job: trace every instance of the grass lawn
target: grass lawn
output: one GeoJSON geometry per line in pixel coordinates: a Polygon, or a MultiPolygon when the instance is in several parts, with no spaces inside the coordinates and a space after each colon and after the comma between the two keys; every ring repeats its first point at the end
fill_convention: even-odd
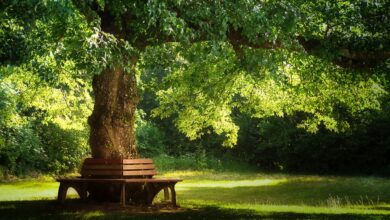
{"type": "Polygon", "coordinates": [[[58,184],[52,181],[26,181],[7,183],[0,183],[0,219],[155,219],[259,219],[263,218],[268,219],[390,219],[390,178],[298,175],[247,173],[181,171],[172,173],[165,173],[164,176],[177,177],[183,177],[185,181],[177,185],[178,202],[181,208],[177,210],[171,210],[167,208],[158,209],[154,207],[148,208],[139,208],[129,207],[125,209],[119,207],[115,204],[94,205],[82,203],[76,199],[71,199],[64,205],[59,205],[53,201],[56,196],[58,184]]]}

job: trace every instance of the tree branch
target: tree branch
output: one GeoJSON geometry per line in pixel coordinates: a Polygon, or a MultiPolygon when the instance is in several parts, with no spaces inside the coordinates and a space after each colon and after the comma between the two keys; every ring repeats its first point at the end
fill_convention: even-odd
{"type": "MultiPolygon", "coordinates": [[[[104,11],[98,9],[97,5],[94,1],[90,9],[96,13],[101,19],[102,30],[113,34],[117,37],[125,39],[135,39],[133,45],[142,51],[147,46],[156,43],[161,43],[178,42],[179,40],[159,32],[159,29],[149,30],[141,36],[134,37],[136,33],[134,33],[130,30],[116,26],[114,20],[116,19],[111,16],[109,7],[105,7],[104,11]],[[145,40],[150,38],[155,38],[155,42],[148,42],[145,40]]],[[[344,48],[340,48],[335,50],[334,54],[336,58],[332,62],[341,67],[345,68],[362,69],[374,67],[390,58],[390,51],[354,51],[344,48]]],[[[261,39],[256,43],[250,41],[247,37],[242,34],[242,28],[235,29],[230,24],[226,34],[226,36],[228,41],[232,46],[238,56],[243,56],[243,46],[258,49],[270,49],[283,48],[283,45],[279,42],[273,42],[261,41],[261,39]]],[[[319,51],[325,49],[321,41],[317,39],[306,39],[302,36],[298,36],[297,39],[300,45],[304,48],[307,53],[320,56],[319,51]]],[[[122,15],[122,22],[124,27],[126,27],[128,22],[135,19],[129,12],[122,15]]],[[[211,40],[206,36],[200,36],[196,39],[190,39],[191,43],[206,41],[211,40]]],[[[201,29],[198,25],[190,21],[187,21],[187,25],[192,29],[196,31],[201,29]]],[[[176,9],[178,15],[180,14],[180,10],[176,9]]]]}

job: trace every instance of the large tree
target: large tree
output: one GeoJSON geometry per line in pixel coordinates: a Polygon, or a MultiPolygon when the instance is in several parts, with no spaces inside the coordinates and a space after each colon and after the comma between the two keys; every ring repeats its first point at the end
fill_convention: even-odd
{"type": "MultiPolygon", "coordinates": [[[[388,60],[390,56],[390,40],[389,1],[308,1],[298,0],[264,1],[260,0],[238,1],[184,1],[180,0],[158,1],[103,0],[73,1],[25,1],[12,1],[1,3],[3,24],[0,38],[3,43],[0,51],[4,73],[12,66],[30,63],[39,57],[52,56],[57,61],[53,68],[60,68],[69,60],[82,72],[71,77],[91,74],[95,102],[92,114],[88,120],[91,131],[89,141],[94,158],[114,159],[138,157],[135,143],[134,128],[135,112],[139,99],[136,79],[140,70],[148,77],[149,83],[158,89],[157,96],[160,104],[153,114],[163,117],[175,116],[177,127],[190,138],[196,138],[211,130],[226,137],[224,145],[233,145],[236,141],[238,128],[231,117],[233,111],[244,111],[253,117],[280,116],[300,113],[308,117],[299,125],[314,132],[319,125],[337,131],[348,129],[348,120],[340,116],[339,111],[343,111],[353,115],[364,115],[369,109],[380,109],[380,101],[385,92],[386,82],[382,76],[388,72],[388,60]],[[162,70],[166,76],[162,79],[150,73],[162,70]],[[35,52],[24,51],[23,43],[35,52]],[[22,48],[9,48],[18,45],[22,48]],[[23,52],[13,53],[16,49],[23,52]]],[[[30,68],[41,74],[33,63],[30,68]]]]}

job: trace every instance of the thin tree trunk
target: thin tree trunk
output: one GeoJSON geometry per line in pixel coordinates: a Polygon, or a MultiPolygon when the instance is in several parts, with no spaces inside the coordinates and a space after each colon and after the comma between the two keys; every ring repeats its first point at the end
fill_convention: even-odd
{"type": "MultiPolygon", "coordinates": [[[[134,131],[135,113],[139,98],[137,94],[137,89],[136,85],[135,72],[127,73],[118,65],[114,65],[114,67],[105,69],[100,75],[93,76],[93,89],[95,97],[95,102],[92,114],[88,120],[90,127],[90,135],[89,142],[92,152],[92,157],[102,159],[114,159],[137,158],[138,154],[135,144],[135,136],[134,131]]],[[[133,68],[136,63],[136,58],[131,58],[133,68]]]]}

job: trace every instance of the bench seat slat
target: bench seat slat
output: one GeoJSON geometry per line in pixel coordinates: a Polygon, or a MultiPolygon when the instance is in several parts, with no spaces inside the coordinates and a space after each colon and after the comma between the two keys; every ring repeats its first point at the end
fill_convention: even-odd
{"type": "Polygon", "coordinates": [[[81,173],[83,176],[86,175],[90,175],[103,176],[101,175],[107,176],[111,175],[114,176],[121,176],[123,175],[123,171],[119,170],[82,170],[81,173]]]}
{"type": "Polygon", "coordinates": [[[102,165],[88,164],[84,164],[82,168],[84,171],[84,169],[87,170],[151,170],[155,169],[155,166],[153,164],[131,165],[126,165],[114,164],[108,165],[110,164],[102,165]]]}
{"type": "Polygon", "coordinates": [[[123,162],[123,164],[153,164],[153,160],[151,159],[145,158],[147,159],[126,159],[122,160],[123,162]]]}
{"type": "Polygon", "coordinates": [[[83,175],[93,175],[97,176],[101,175],[108,176],[110,175],[115,176],[148,176],[155,175],[158,173],[154,170],[137,170],[129,171],[111,170],[82,170],[81,173],[83,175]]]}
{"type": "Polygon", "coordinates": [[[156,175],[157,173],[157,171],[155,170],[143,170],[141,171],[123,171],[123,175],[126,176],[145,176],[156,175]]]}
{"type": "Polygon", "coordinates": [[[153,170],[155,169],[155,165],[153,164],[146,164],[142,165],[123,165],[123,170],[139,170],[137,169],[144,170],[153,170]]]}
{"type": "Polygon", "coordinates": [[[147,159],[116,159],[118,160],[112,159],[109,160],[105,159],[98,159],[88,158],[84,160],[84,164],[153,164],[153,160],[151,159],[145,158],[147,159]]]}
{"type": "Polygon", "coordinates": [[[115,178],[111,179],[107,179],[89,178],[79,178],[75,177],[77,178],[59,178],[55,180],[58,182],[103,182],[101,183],[108,182],[113,182],[124,183],[122,182],[129,183],[149,183],[168,182],[181,182],[182,180],[183,179],[173,178],[159,178],[147,179],[143,178],[131,179],[115,178]]]}

